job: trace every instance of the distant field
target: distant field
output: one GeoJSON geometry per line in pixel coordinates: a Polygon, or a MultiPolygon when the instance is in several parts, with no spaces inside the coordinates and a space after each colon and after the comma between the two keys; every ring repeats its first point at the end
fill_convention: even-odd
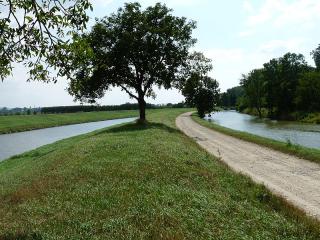
{"type": "Polygon", "coordinates": [[[89,122],[107,120],[121,118],[133,117],[138,116],[138,110],[126,110],[124,111],[86,112],[73,113],[55,114],[28,115],[20,115],[4,116],[0,116],[0,133],[7,133],[24,131],[44,128],[65,125],[72,124],[89,122]]]}
{"type": "Polygon", "coordinates": [[[219,239],[223,240],[244,239],[277,239],[281,240],[320,239],[320,225],[269,192],[263,186],[255,184],[248,178],[233,172],[221,162],[203,150],[192,140],[176,129],[175,118],[189,109],[167,109],[148,112],[149,124],[144,126],[131,123],[64,140],[15,157],[0,163],[0,239],[178,239],[219,239]]]}

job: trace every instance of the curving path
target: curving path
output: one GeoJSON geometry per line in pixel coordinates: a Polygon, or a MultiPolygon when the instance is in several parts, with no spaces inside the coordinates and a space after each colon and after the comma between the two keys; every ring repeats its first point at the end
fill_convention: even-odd
{"type": "Polygon", "coordinates": [[[192,138],[202,147],[210,153],[219,158],[234,170],[247,175],[257,182],[263,184],[274,193],[283,197],[288,201],[303,210],[309,215],[320,219],[320,165],[312,162],[255,144],[238,139],[215,131],[202,126],[192,120],[190,112],[180,115],[176,120],[176,124],[179,129],[187,135],[192,138]]]}

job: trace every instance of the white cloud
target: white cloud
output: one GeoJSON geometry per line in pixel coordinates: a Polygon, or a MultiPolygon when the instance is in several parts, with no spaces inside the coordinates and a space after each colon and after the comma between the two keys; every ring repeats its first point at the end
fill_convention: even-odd
{"type": "Polygon", "coordinates": [[[220,62],[232,62],[241,60],[244,56],[244,52],[243,49],[239,48],[232,48],[228,49],[228,48],[223,49],[215,48],[211,48],[213,49],[208,49],[203,51],[205,55],[213,60],[214,63],[217,59],[220,62]]]}
{"type": "Polygon", "coordinates": [[[91,0],[90,2],[92,3],[93,7],[105,7],[114,1],[112,0],[91,0]]]}
{"type": "Polygon", "coordinates": [[[245,11],[250,13],[254,11],[254,7],[252,6],[251,2],[246,0],[246,1],[243,2],[243,8],[245,11]]]}
{"type": "Polygon", "coordinates": [[[303,48],[303,44],[305,40],[302,38],[292,38],[294,39],[282,40],[273,40],[269,42],[265,43],[260,46],[259,51],[262,53],[272,53],[276,54],[280,52],[297,51],[301,50],[303,48]]]}
{"type": "Polygon", "coordinates": [[[245,30],[247,31],[242,31],[239,33],[239,37],[245,37],[252,36],[254,33],[254,31],[250,30],[245,30]]]}
{"type": "Polygon", "coordinates": [[[276,39],[264,42],[260,44],[252,50],[243,48],[222,48],[200,49],[196,49],[199,51],[203,51],[205,55],[213,60],[213,70],[210,75],[219,81],[222,91],[235,86],[238,85],[241,74],[245,74],[254,69],[263,67],[263,64],[269,61],[273,58],[277,58],[282,56],[288,52],[293,52],[305,54],[307,62],[312,65],[312,61],[309,56],[310,49],[308,49],[305,38],[290,38],[285,40],[278,40],[276,39]]]}
{"type": "MultiPolygon", "coordinates": [[[[296,25],[303,26],[311,23],[317,19],[320,19],[320,0],[297,0],[293,1],[283,0],[266,0],[261,6],[256,9],[251,11],[256,13],[248,16],[247,21],[247,25],[250,27],[256,27],[262,24],[269,23],[276,27],[282,27],[295,24],[296,25]]],[[[243,8],[249,8],[247,6],[243,8]]]]}
{"type": "Polygon", "coordinates": [[[140,0],[139,2],[144,4],[145,5],[153,5],[158,2],[165,3],[167,6],[172,7],[183,6],[181,7],[187,6],[187,7],[199,5],[205,4],[209,2],[209,0],[163,0],[159,1],[151,0],[140,0]]]}

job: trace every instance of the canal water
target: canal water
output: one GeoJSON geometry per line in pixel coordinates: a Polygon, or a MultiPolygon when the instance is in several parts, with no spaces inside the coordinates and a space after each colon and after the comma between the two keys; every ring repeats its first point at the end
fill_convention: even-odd
{"type": "Polygon", "coordinates": [[[236,112],[237,111],[220,111],[222,112],[217,112],[211,115],[211,117],[206,117],[206,120],[211,121],[219,125],[236,130],[246,132],[265,137],[285,142],[289,141],[294,144],[301,145],[307,147],[320,149],[320,125],[313,124],[309,124],[293,122],[281,121],[277,121],[266,119],[260,119],[254,116],[249,115],[236,112]]]}
{"type": "Polygon", "coordinates": [[[48,128],[16,133],[8,134],[4,134],[0,135],[0,161],[1,161],[15,155],[23,153],[27,151],[32,150],[38,147],[48,144],[67,138],[91,132],[100,129],[118,124],[130,122],[134,121],[137,118],[126,118],[124,119],[118,119],[102,121],[86,123],[70,125],[48,128]]]}

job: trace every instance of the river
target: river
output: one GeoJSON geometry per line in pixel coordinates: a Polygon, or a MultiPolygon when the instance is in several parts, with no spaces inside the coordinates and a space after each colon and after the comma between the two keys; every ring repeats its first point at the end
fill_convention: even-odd
{"type": "Polygon", "coordinates": [[[0,135],[0,161],[6,159],[15,155],[23,153],[27,151],[32,150],[41,146],[48,144],[67,138],[91,132],[100,129],[118,124],[130,122],[134,121],[137,118],[127,118],[123,119],[118,119],[102,121],[86,123],[69,125],[49,128],[9,134],[4,134],[0,135]]]}
{"type": "Polygon", "coordinates": [[[267,119],[260,119],[254,116],[249,115],[236,112],[237,111],[223,111],[219,112],[216,112],[209,117],[206,117],[206,120],[211,121],[219,125],[236,130],[242,131],[269,138],[285,142],[291,141],[290,142],[297,145],[301,145],[307,147],[320,149],[320,125],[300,123],[296,122],[280,121],[271,120],[267,119]]]}

